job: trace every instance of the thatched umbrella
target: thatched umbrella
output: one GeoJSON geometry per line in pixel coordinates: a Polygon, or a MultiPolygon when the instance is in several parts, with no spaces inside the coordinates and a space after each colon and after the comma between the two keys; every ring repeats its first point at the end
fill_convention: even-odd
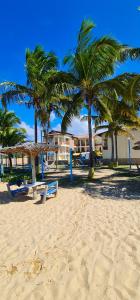
{"type": "Polygon", "coordinates": [[[14,146],[2,148],[0,149],[0,153],[7,154],[9,154],[20,153],[28,155],[31,157],[32,169],[32,183],[35,183],[36,181],[36,176],[35,161],[35,157],[39,155],[40,153],[51,152],[58,152],[58,146],[48,145],[44,143],[40,143],[26,142],[27,143],[19,144],[18,144],[14,146]]]}

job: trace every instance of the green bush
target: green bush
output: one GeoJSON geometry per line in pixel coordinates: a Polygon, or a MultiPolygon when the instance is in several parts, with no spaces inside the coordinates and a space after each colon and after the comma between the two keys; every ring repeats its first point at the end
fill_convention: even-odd
{"type": "Polygon", "coordinates": [[[109,168],[112,168],[110,169],[118,167],[118,164],[115,162],[110,162],[109,164],[109,168]]]}

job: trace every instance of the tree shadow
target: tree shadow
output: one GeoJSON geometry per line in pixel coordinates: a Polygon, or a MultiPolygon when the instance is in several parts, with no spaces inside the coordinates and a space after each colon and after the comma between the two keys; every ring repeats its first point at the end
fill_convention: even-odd
{"type": "Polygon", "coordinates": [[[91,197],[96,198],[105,199],[122,200],[140,200],[140,179],[138,180],[135,179],[137,178],[127,179],[118,179],[113,176],[115,178],[111,178],[104,180],[100,180],[96,181],[93,185],[89,184],[86,185],[84,191],[84,193],[86,193],[90,195],[91,197]]]}
{"type": "Polygon", "coordinates": [[[8,192],[4,191],[1,192],[0,190],[0,205],[3,204],[9,204],[11,201],[10,196],[9,198],[8,192]]]}
{"type": "MultiPolygon", "coordinates": [[[[73,189],[73,193],[75,188],[81,188],[84,193],[89,195],[93,198],[105,199],[122,200],[140,200],[140,174],[136,171],[129,171],[125,169],[115,170],[117,171],[113,174],[104,175],[103,169],[97,169],[95,174],[99,175],[102,171],[103,175],[101,178],[97,178],[89,181],[86,172],[75,174],[73,175],[73,179],[71,182],[69,172],[56,172],[48,174],[47,175],[44,181],[47,183],[56,180],[59,182],[59,187],[66,189],[73,189]]],[[[0,194],[0,204],[7,204],[11,202],[7,191],[2,191],[0,194]]],[[[13,202],[23,202],[33,200],[29,193],[28,195],[21,195],[20,197],[14,198],[13,202]]],[[[35,204],[40,204],[40,200],[34,203],[35,204]]]]}
{"type": "Polygon", "coordinates": [[[29,195],[21,194],[12,199],[11,197],[10,199],[9,193],[6,191],[0,191],[0,205],[7,204],[15,202],[19,202],[18,203],[30,201],[32,200],[33,201],[32,197],[31,197],[29,193],[29,195]]]}
{"type": "MultiPolygon", "coordinates": [[[[138,172],[136,171],[131,171],[123,169],[119,169],[121,170],[117,170],[114,174],[104,176],[100,178],[94,179],[89,181],[87,175],[83,174],[84,175],[78,174],[80,175],[73,175],[73,181],[70,181],[70,176],[69,176],[65,174],[63,177],[59,176],[61,177],[55,176],[55,180],[59,180],[59,185],[61,188],[68,189],[74,189],[73,190],[78,187],[83,189],[83,193],[90,195],[93,198],[107,199],[120,200],[140,200],[140,176],[138,172]]],[[[54,176],[52,175],[53,176],[48,176],[47,180],[48,182],[52,180],[54,180],[54,176]]],[[[101,170],[96,170],[96,174],[101,172],[101,170]]]]}

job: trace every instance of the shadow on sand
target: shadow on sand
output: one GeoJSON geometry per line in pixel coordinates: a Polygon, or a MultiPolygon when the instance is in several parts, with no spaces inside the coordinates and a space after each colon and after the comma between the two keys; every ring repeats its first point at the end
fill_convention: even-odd
{"type": "MultiPolygon", "coordinates": [[[[136,171],[130,172],[126,170],[121,169],[121,170],[115,172],[114,174],[102,176],[101,178],[94,179],[91,181],[88,180],[87,173],[81,171],[81,174],[74,174],[72,183],[70,180],[70,177],[68,173],[57,172],[53,173],[47,175],[46,179],[46,183],[55,180],[59,180],[59,187],[66,189],[73,189],[73,193],[75,188],[82,188],[83,192],[89,195],[93,198],[107,199],[118,200],[140,200],[140,176],[136,171]]],[[[7,191],[0,191],[0,204],[7,204],[11,202],[7,191]]],[[[23,202],[27,201],[32,200],[32,197],[23,195],[22,197],[13,199],[13,202],[23,202]]],[[[99,169],[95,171],[97,175],[101,173],[104,174],[103,169],[99,169]]],[[[41,204],[40,200],[33,204],[41,204]]]]}

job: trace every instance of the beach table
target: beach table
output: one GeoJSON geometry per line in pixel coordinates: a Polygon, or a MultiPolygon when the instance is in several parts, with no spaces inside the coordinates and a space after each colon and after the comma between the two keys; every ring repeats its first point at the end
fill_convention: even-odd
{"type": "Polygon", "coordinates": [[[33,191],[33,199],[34,201],[37,197],[37,187],[42,185],[46,185],[46,182],[34,182],[36,183],[26,184],[23,186],[29,188],[27,189],[32,189],[33,191]]]}

